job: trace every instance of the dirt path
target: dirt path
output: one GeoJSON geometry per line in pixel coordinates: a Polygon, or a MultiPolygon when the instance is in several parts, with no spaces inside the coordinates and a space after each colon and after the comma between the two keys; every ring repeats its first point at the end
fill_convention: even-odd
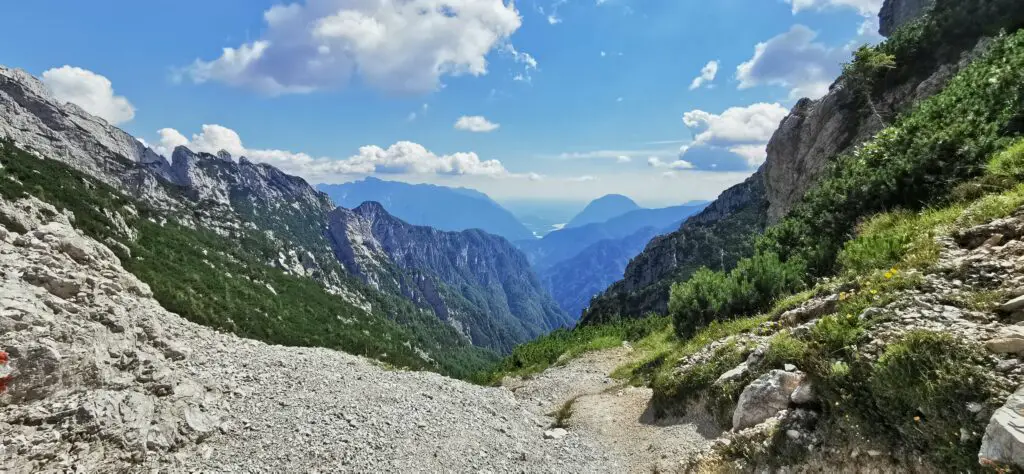
{"type": "Polygon", "coordinates": [[[615,368],[630,361],[634,355],[628,346],[586,354],[562,366],[553,367],[532,378],[508,380],[505,385],[536,414],[549,416],[571,401],[571,414],[563,424],[571,436],[577,436],[601,448],[603,452],[614,458],[631,473],[676,472],[680,465],[709,444],[719,433],[709,419],[654,420],[649,408],[652,392],[649,388],[625,386],[608,376],[615,368]]]}

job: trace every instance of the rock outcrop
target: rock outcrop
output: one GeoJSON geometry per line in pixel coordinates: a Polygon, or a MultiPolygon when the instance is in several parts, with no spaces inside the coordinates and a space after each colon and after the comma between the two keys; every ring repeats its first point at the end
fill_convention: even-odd
{"type": "Polygon", "coordinates": [[[557,328],[571,325],[573,320],[560,309],[540,283],[523,254],[505,239],[477,230],[445,232],[428,227],[410,225],[390,215],[379,203],[367,202],[352,210],[341,208],[332,211],[329,217],[329,236],[338,258],[350,272],[383,291],[399,294],[432,308],[439,317],[461,331],[476,344],[506,351],[515,345],[557,328]]]}
{"type": "Polygon", "coordinates": [[[741,394],[734,412],[732,421],[733,429],[737,431],[754,426],[774,416],[789,406],[791,402],[791,397],[804,379],[803,374],[777,370],[773,370],[747,385],[741,394]]]}
{"type": "Polygon", "coordinates": [[[1012,394],[1004,405],[994,412],[983,437],[981,449],[978,455],[980,463],[995,463],[999,465],[1011,465],[1019,467],[1024,466],[1024,387],[1012,394]]]}
{"type": "Polygon", "coordinates": [[[885,37],[891,36],[898,28],[918,18],[924,14],[935,5],[935,0],[886,0],[882,6],[879,16],[879,34],[885,37]]]}

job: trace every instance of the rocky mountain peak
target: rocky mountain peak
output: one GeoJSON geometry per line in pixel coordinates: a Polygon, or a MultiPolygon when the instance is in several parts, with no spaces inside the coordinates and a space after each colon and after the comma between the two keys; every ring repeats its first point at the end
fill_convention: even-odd
{"type": "Polygon", "coordinates": [[[216,155],[220,160],[228,162],[233,162],[233,159],[231,154],[227,151],[222,149],[216,153],[216,155]]]}

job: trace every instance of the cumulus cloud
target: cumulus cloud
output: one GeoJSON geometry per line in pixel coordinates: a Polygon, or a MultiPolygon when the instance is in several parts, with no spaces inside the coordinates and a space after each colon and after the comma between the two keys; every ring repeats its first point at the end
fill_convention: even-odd
{"type": "Polygon", "coordinates": [[[694,134],[694,143],[681,147],[679,155],[701,169],[733,170],[754,168],[762,163],[766,156],[766,145],[781,122],[788,115],[788,109],[777,103],[758,103],[743,107],[731,107],[719,115],[700,110],[694,110],[684,114],[683,122],[694,134]]]}
{"type": "Polygon", "coordinates": [[[66,65],[59,68],[50,69],[42,73],[42,80],[57,100],[75,104],[91,114],[102,118],[111,124],[118,124],[131,120],[135,114],[135,108],[126,97],[115,95],[111,81],[104,76],[85,69],[66,65]]]}
{"type": "Polygon", "coordinates": [[[621,163],[629,163],[632,161],[630,157],[626,155],[620,155],[616,157],[616,162],[621,163]]]}
{"type": "Polygon", "coordinates": [[[361,147],[358,153],[345,159],[336,159],[325,157],[313,157],[308,154],[274,149],[254,149],[246,148],[237,132],[226,127],[208,124],[202,126],[201,132],[188,138],[176,130],[168,128],[159,130],[159,143],[152,148],[167,157],[176,146],[186,146],[197,152],[215,153],[223,149],[237,156],[245,156],[253,161],[271,164],[289,173],[301,176],[315,182],[334,180],[343,175],[394,174],[513,177],[498,160],[483,160],[475,153],[471,152],[437,155],[419,144],[407,141],[400,141],[386,148],[370,145],[361,147]]]}
{"type": "Polygon", "coordinates": [[[499,128],[500,124],[491,122],[482,116],[462,116],[455,123],[454,128],[458,130],[481,133],[491,132],[499,128]]]}
{"type": "MultiPolygon", "coordinates": [[[[259,39],[234,47],[224,48],[219,57],[210,60],[198,59],[182,71],[183,75],[198,83],[213,81],[254,89],[271,95],[308,92],[344,86],[355,73],[369,85],[387,91],[421,93],[437,89],[443,76],[483,75],[488,72],[488,54],[506,44],[523,22],[513,3],[500,0],[411,0],[399,2],[388,0],[306,0],[300,3],[274,6],[264,12],[265,30],[259,39]]],[[[515,61],[536,66],[532,57],[512,56],[515,61]]]]}
{"type": "Polygon", "coordinates": [[[668,168],[678,170],[693,169],[696,167],[691,163],[681,159],[677,159],[673,161],[665,161],[657,157],[653,156],[648,158],[648,165],[654,168],[668,168]]]}
{"type": "Polygon", "coordinates": [[[691,90],[695,90],[706,84],[710,86],[710,84],[716,77],[719,67],[719,61],[715,60],[710,61],[702,68],[699,76],[693,79],[689,88],[691,90]]]}
{"type": "Polygon", "coordinates": [[[732,107],[719,114],[713,114],[699,109],[684,113],[683,123],[695,132],[694,145],[708,144],[713,145],[729,145],[739,143],[766,143],[788,113],[788,109],[777,103],[757,103],[744,107],[732,107]]]}
{"type": "Polygon", "coordinates": [[[804,10],[822,10],[828,8],[851,8],[855,9],[863,16],[875,16],[880,10],[884,0],[785,0],[792,5],[792,10],[794,14],[804,10]]]}
{"type": "Polygon", "coordinates": [[[842,62],[848,58],[849,52],[843,48],[830,48],[819,42],[815,42],[818,33],[802,25],[794,25],[790,30],[756,45],[753,57],[737,67],[736,76],[740,83],[738,88],[745,89],[762,85],[773,85],[790,89],[790,98],[804,97],[817,98],[827,93],[830,83],[840,74],[842,62]]]}

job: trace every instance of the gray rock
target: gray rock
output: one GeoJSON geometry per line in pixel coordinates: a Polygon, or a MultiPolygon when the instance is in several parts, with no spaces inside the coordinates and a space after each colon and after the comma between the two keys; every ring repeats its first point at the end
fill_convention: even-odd
{"type": "Polygon", "coordinates": [[[994,413],[986,429],[978,456],[981,462],[987,461],[1019,467],[1024,467],[1024,413],[1024,387],[1009,397],[1005,404],[994,413]]]}
{"type": "Polygon", "coordinates": [[[561,428],[556,428],[549,430],[545,431],[544,434],[545,439],[552,439],[556,440],[564,438],[568,433],[565,429],[561,428]]]}
{"type": "Polygon", "coordinates": [[[879,32],[882,36],[887,37],[891,36],[898,28],[908,23],[921,16],[932,8],[935,4],[935,0],[886,0],[882,6],[879,16],[879,32]]]}
{"type": "Polygon", "coordinates": [[[1024,296],[1021,296],[1010,300],[1004,303],[999,307],[1000,311],[1011,313],[1024,309],[1024,296]]]}
{"type": "Polygon", "coordinates": [[[989,351],[999,354],[1013,354],[1024,353],[1024,327],[1016,326],[1004,327],[997,335],[997,336],[985,342],[985,346],[989,351]]]}
{"type": "Polygon", "coordinates": [[[789,406],[792,394],[804,379],[804,375],[778,370],[774,370],[757,379],[745,388],[741,394],[733,415],[733,430],[738,431],[758,424],[774,416],[789,406]]]}
{"type": "Polygon", "coordinates": [[[814,402],[816,399],[812,382],[809,380],[804,380],[792,393],[790,398],[793,403],[798,405],[802,405],[814,402]]]}

